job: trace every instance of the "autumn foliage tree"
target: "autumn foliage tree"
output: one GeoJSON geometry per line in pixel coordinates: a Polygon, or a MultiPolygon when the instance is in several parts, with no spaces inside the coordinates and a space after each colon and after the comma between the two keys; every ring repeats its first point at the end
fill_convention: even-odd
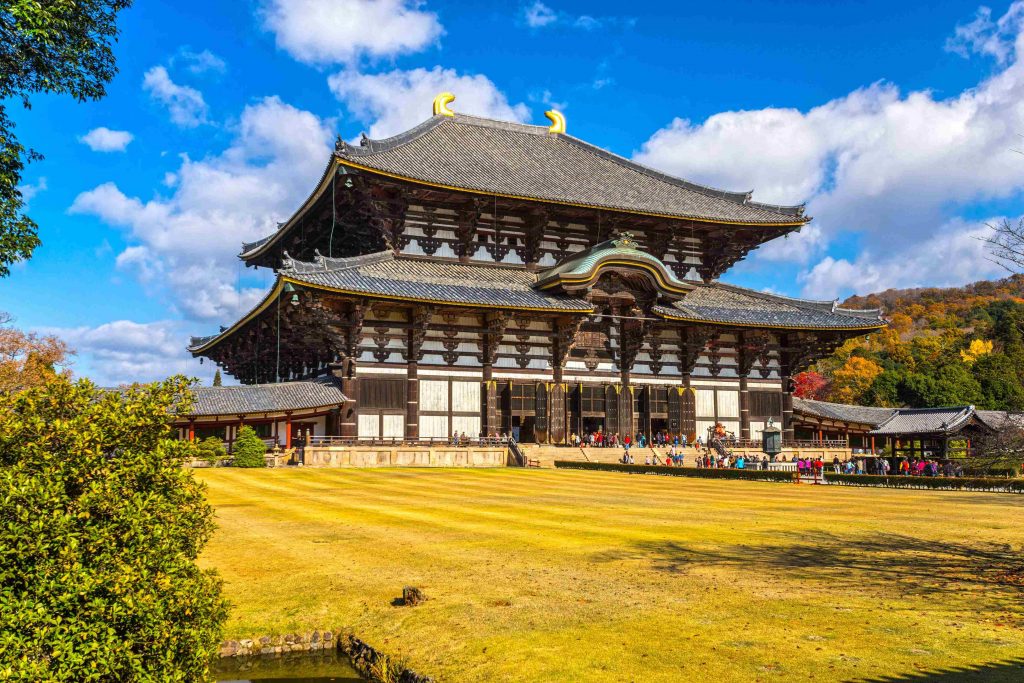
{"type": "Polygon", "coordinates": [[[850,356],[844,364],[833,373],[831,394],[834,400],[844,403],[857,403],[883,371],[882,367],[873,361],[859,356],[850,356]]]}
{"type": "Polygon", "coordinates": [[[10,316],[0,311],[0,394],[20,391],[32,387],[41,386],[58,374],[66,371],[69,357],[72,353],[63,341],[53,336],[43,336],[17,329],[12,325],[10,316]]]}
{"type": "Polygon", "coordinates": [[[817,372],[811,371],[807,371],[796,374],[793,378],[794,388],[794,395],[800,398],[819,400],[824,400],[828,399],[829,382],[825,377],[817,372]]]}

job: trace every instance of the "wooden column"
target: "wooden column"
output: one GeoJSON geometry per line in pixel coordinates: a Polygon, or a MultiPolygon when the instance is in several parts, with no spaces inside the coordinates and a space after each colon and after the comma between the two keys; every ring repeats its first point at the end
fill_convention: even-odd
{"type": "Polygon", "coordinates": [[[290,449],[292,446],[292,412],[286,412],[285,427],[285,449],[290,449]]]}
{"type": "Polygon", "coordinates": [[[356,376],[356,362],[350,358],[338,363],[333,363],[329,366],[332,374],[340,379],[342,392],[347,400],[340,412],[339,436],[346,438],[356,438],[358,434],[358,386],[356,376]]]}
{"type": "Polygon", "coordinates": [[[406,403],[406,415],[404,435],[407,440],[419,440],[419,404],[418,395],[419,391],[418,368],[418,361],[410,359],[407,364],[406,403]]]}
{"type": "Polygon", "coordinates": [[[485,436],[497,436],[501,434],[502,428],[498,421],[498,398],[497,383],[493,378],[493,368],[509,317],[505,312],[495,312],[487,315],[484,320],[486,329],[481,338],[482,356],[482,378],[483,382],[482,431],[485,436]]]}
{"type": "Polygon", "coordinates": [[[195,425],[194,420],[190,420],[188,430],[188,439],[190,442],[195,441],[195,425]]]}
{"type": "Polygon", "coordinates": [[[782,376],[783,393],[782,428],[782,437],[783,443],[790,442],[795,439],[793,421],[793,405],[792,384],[790,376],[782,376]]]}
{"type": "Polygon", "coordinates": [[[750,426],[750,417],[749,394],[748,379],[746,375],[741,375],[739,381],[739,400],[740,422],[740,439],[751,439],[750,426]]]}

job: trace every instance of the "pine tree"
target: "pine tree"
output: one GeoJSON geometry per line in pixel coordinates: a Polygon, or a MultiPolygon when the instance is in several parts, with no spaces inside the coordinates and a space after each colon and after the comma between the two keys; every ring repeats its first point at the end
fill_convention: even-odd
{"type": "Polygon", "coordinates": [[[250,426],[242,426],[239,430],[233,446],[232,453],[234,457],[233,462],[234,466],[248,468],[265,466],[264,455],[266,451],[266,445],[250,426]]]}
{"type": "Polygon", "coordinates": [[[213,378],[212,385],[214,387],[222,387],[222,378],[221,373],[219,369],[217,369],[213,378]]]}

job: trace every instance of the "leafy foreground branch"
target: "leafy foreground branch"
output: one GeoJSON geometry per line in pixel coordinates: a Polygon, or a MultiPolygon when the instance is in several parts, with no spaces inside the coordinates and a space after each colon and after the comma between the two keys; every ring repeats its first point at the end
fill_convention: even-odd
{"type": "Polygon", "coordinates": [[[46,385],[15,394],[0,394],[0,625],[0,679],[22,681],[207,681],[209,661],[217,646],[227,610],[217,575],[198,569],[195,560],[214,530],[213,510],[205,498],[205,488],[181,463],[196,457],[196,445],[172,440],[168,420],[172,406],[188,408],[188,382],[182,377],[118,392],[102,391],[86,380],[75,383],[59,376],[46,385]]]}

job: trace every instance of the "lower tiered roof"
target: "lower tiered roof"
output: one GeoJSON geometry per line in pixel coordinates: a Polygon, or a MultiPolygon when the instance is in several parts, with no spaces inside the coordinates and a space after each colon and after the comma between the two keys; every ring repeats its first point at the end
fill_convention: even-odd
{"type": "MultiPolygon", "coordinates": [[[[197,354],[205,351],[273,304],[286,285],[374,299],[469,307],[584,314],[594,311],[590,303],[573,291],[550,286],[557,278],[566,276],[596,278],[601,268],[633,267],[650,275],[652,256],[636,249],[636,264],[631,264],[629,250],[618,246],[613,260],[580,256],[577,268],[567,269],[565,264],[538,273],[514,266],[443,261],[416,256],[398,255],[390,251],[348,258],[319,257],[310,263],[286,258],[275,285],[259,305],[235,325],[217,335],[192,339],[190,350],[197,354]]],[[[668,289],[659,281],[660,303],[651,309],[652,314],[667,319],[714,325],[799,330],[836,330],[867,331],[885,326],[878,310],[853,311],[837,307],[834,302],[793,299],[720,283],[674,282],[668,289]]]]}

